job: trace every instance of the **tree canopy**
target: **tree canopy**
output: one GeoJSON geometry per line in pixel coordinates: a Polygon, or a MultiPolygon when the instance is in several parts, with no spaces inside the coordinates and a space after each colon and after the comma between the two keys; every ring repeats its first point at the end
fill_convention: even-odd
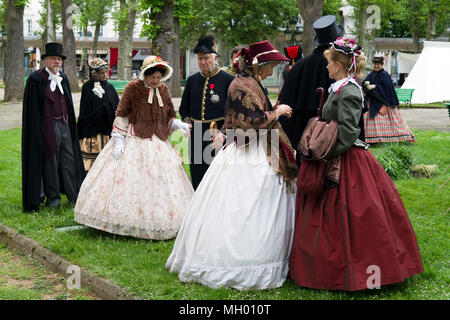
{"type": "Polygon", "coordinates": [[[276,37],[282,27],[286,27],[291,18],[298,16],[299,11],[295,0],[248,0],[244,1],[202,0],[192,0],[191,13],[191,17],[186,24],[182,22],[181,34],[184,44],[191,44],[198,39],[199,35],[209,32],[214,33],[217,40],[226,45],[233,46],[237,44],[245,44],[252,43],[266,39],[276,37]]]}

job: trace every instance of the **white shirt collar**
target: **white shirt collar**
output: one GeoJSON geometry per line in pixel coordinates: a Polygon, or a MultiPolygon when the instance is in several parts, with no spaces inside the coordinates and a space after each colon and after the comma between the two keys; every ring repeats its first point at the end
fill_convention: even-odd
{"type": "Polygon", "coordinates": [[[333,83],[328,90],[328,92],[332,92],[330,91],[336,92],[340,87],[345,85],[349,82],[350,82],[354,83],[361,91],[361,87],[360,86],[355,79],[351,77],[347,77],[347,78],[342,79],[333,83]]]}
{"type": "Polygon", "coordinates": [[[363,103],[364,103],[364,97],[361,86],[358,83],[353,77],[349,77],[342,79],[333,83],[328,90],[329,93],[331,93],[331,91],[336,92],[343,86],[347,85],[350,82],[354,84],[359,88],[361,95],[363,103]]]}

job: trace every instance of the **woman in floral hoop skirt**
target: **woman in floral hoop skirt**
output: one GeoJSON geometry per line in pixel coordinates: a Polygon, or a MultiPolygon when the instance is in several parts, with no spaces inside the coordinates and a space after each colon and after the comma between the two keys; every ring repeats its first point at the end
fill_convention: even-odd
{"type": "Polygon", "coordinates": [[[82,185],[75,208],[75,221],[85,225],[111,233],[147,239],[163,240],[175,238],[183,217],[193,194],[193,188],[184,168],[181,156],[168,139],[173,130],[182,129],[188,136],[190,132],[190,126],[177,119],[168,87],[160,82],[169,79],[173,69],[159,57],[151,56],[145,59],[142,66],[139,80],[132,81],[127,85],[118,107],[110,140],[98,157],[82,185]]]}

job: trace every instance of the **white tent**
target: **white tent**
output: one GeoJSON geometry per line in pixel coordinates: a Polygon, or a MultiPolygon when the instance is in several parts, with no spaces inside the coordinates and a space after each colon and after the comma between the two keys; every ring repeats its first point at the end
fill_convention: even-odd
{"type": "Polygon", "coordinates": [[[398,52],[397,55],[398,69],[398,73],[404,73],[409,74],[413,68],[417,61],[420,55],[421,54],[412,54],[400,52],[398,52]]]}
{"type": "Polygon", "coordinates": [[[412,98],[412,103],[424,104],[437,102],[450,101],[450,82],[449,78],[450,70],[450,42],[439,42],[425,41],[423,50],[414,66],[402,87],[408,89],[415,89],[412,98]]]}

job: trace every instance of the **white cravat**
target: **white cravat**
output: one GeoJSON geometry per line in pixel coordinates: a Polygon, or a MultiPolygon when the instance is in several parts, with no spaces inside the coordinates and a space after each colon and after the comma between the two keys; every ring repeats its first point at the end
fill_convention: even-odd
{"type": "Polygon", "coordinates": [[[156,92],[156,98],[157,96],[158,103],[160,107],[163,107],[163,102],[158,88],[151,88],[150,86],[149,92],[148,103],[151,104],[152,104],[154,95],[156,92]]]}
{"type": "Polygon", "coordinates": [[[56,88],[57,85],[60,91],[62,95],[63,93],[64,95],[64,91],[62,87],[61,82],[64,79],[59,75],[59,71],[57,75],[53,73],[47,67],[44,69],[48,72],[49,76],[50,77],[47,79],[51,81],[50,86],[51,91],[54,92],[56,88]]]}

